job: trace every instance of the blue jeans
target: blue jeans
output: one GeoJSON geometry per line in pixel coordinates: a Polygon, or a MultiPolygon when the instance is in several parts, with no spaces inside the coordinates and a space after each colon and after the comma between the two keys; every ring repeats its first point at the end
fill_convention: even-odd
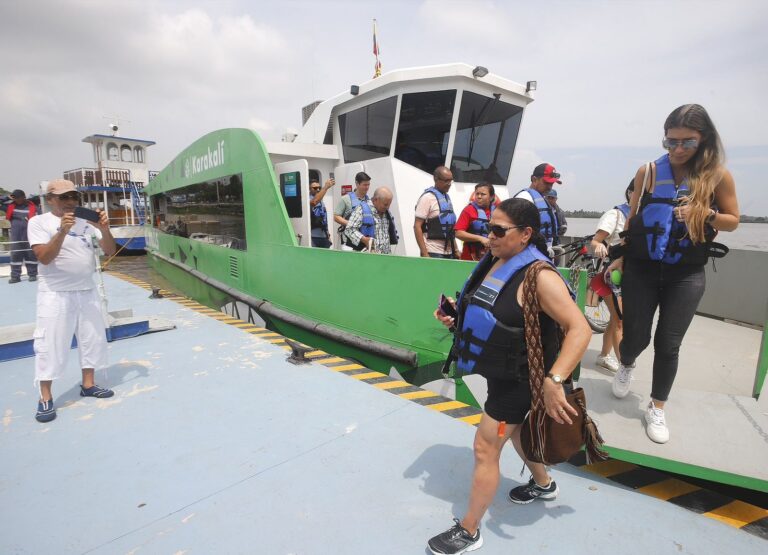
{"type": "Polygon", "coordinates": [[[671,265],[659,262],[626,258],[622,283],[624,335],[620,345],[621,361],[623,365],[631,365],[650,343],[652,324],[657,308],[660,312],[654,339],[653,378],[651,396],[654,400],[665,402],[669,396],[678,368],[680,346],[705,290],[705,270],[703,266],[681,264],[671,265]]]}

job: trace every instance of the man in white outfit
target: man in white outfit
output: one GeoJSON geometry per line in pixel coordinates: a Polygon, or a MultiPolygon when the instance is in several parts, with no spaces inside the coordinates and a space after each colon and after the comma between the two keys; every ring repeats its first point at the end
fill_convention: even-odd
{"type": "Polygon", "coordinates": [[[40,422],[51,422],[56,416],[51,389],[52,381],[61,377],[66,365],[73,337],[76,335],[82,373],[81,396],[102,398],[114,396],[113,391],[94,385],[94,369],[107,367],[107,345],[104,319],[93,279],[96,262],[94,250],[96,240],[106,255],[114,255],[116,248],[106,214],[99,210],[99,222],[92,222],[74,216],[74,209],[79,203],[79,194],[71,181],[59,179],[49,182],[46,192],[46,199],[51,211],[31,219],[28,225],[29,242],[40,264],[37,303],[37,316],[34,337],[35,365],[35,383],[39,384],[40,396],[36,418],[40,422]]]}

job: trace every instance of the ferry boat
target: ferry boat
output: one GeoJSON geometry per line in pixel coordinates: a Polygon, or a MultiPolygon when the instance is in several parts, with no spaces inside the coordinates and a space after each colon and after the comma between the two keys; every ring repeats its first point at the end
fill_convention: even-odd
{"type": "Polygon", "coordinates": [[[147,149],[156,143],[150,140],[122,137],[117,135],[118,125],[111,125],[112,135],[96,134],[85,137],[82,141],[92,145],[94,167],[81,167],[63,172],[63,177],[73,182],[81,195],[81,205],[88,208],[104,210],[109,218],[111,231],[118,245],[120,254],[144,254],[146,245],[144,230],[147,216],[146,200],[142,190],[157,173],[148,169],[147,158],[147,149]]]}
{"type": "MultiPolygon", "coordinates": [[[[471,271],[472,262],[420,258],[413,233],[414,207],[421,193],[433,184],[432,172],[439,165],[449,166],[455,178],[450,193],[456,213],[464,208],[477,181],[490,181],[502,200],[527,184],[510,184],[511,164],[525,109],[532,100],[536,82],[519,84],[464,63],[397,70],[349,88],[331,99],[304,107],[302,130],[278,143],[267,143],[249,129],[224,129],[204,135],[183,151],[144,189],[150,200],[150,222],[146,234],[150,264],[182,290],[209,306],[222,309],[248,321],[263,323],[282,334],[464,402],[483,406],[483,378],[444,380],[440,371],[451,343],[450,334],[431,316],[441,293],[454,295],[471,271]],[[336,184],[323,199],[329,216],[341,196],[351,191],[355,174],[362,170],[372,177],[371,190],[383,185],[393,190],[392,213],[401,237],[391,256],[344,251],[335,232],[331,250],[310,247],[309,182],[335,176],[336,184]]],[[[628,461],[768,492],[768,470],[760,461],[768,460],[768,401],[762,393],[768,363],[763,330],[739,328],[740,350],[715,345],[729,333],[711,321],[703,322],[704,349],[696,363],[712,366],[707,389],[695,385],[686,401],[695,415],[702,400],[716,407],[707,414],[707,427],[688,419],[674,434],[700,438],[694,450],[684,439],[661,447],[648,441],[640,424],[644,397],[624,402],[610,398],[610,377],[584,362],[579,383],[589,391],[591,410],[606,431],[611,455],[628,461]],[[708,436],[733,438],[726,452],[712,453],[708,436]],[[716,379],[720,363],[740,379],[730,382],[716,379]]],[[[576,286],[581,306],[586,292],[586,273],[561,270],[576,286]]],[[[647,378],[638,370],[638,382],[647,378]]]]}
{"type": "Polygon", "coordinates": [[[450,194],[457,212],[461,210],[478,180],[490,181],[499,188],[499,196],[505,199],[512,158],[525,108],[533,99],[532,85],[520,85],[463,63],[395,71],[351,88],[329,100],[304,107],[302,131],[282,142],[266,143],[254,132],[246,129],[225,129],[203,136],[172,161],[145,190],[151,201],[151,228],[147,230],[148,251],[161,272],[172,272],[171,278],[217,307],[239,300],[258,309],[259,314],[283,334],[317,344],[316,335],[335,344],[344,354],[377,368],[394,368],[412,383],[421,384],[437,379],[451,337],[431,316],[440,293],[454,295],[473,266],[466,262],[420,258],[412,230],[415,204],[424,190],[433,185],[432,172],[440,165],[451,167],[455,179],[450,194]],[[394,191],[391,209],[401,239],[390,256],[343,251],[333,225],[332,249],[312,249],[310,235],[309,184],[314,178],[323,182],[334,174],[337,185],[325,195],[324,201],[329,216],[342,196],[352,190],[355,175],[363,170],[372,177],[370,195],[377,186],[386,185],[394,191]]]}

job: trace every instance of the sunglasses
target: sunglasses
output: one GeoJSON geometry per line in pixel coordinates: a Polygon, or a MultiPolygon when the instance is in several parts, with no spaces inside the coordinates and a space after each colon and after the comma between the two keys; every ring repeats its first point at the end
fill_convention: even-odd
{"type": "Polygon", "coordinates": [[[699,145],[699,141],[696,139],[671,139],[665,138],[662,142],[663,148],[669,150],[673,150],[680,146],[686,150],[692,150],[696,149],[699,145]]]}
{"type": "Polygon", "coordinates": [[[526,226],[509,226],[509,227],[496,224],[488,224],[487,227],[488,231],[498,238],[502,238],[506,235],[507,231],[515,229],[524,229],[526,226]]]}
{"type": "Polygon", "coordinates": [[[61,200],[65,200],[63,201],[72,200],[77,200],[81,199],[79,193],[73,192],[69,192],[71,193],[66,193],[58,195],[56,196],[61,200]]]}
{"type": "Polygon", "coordinates": [[[314,191],[318,191],[322,188],[318,187],[311,187],[311,190],[314,191]]]}
{"type": "Polygon", "coordinates": [[[534,175],[534,177],[560,179],[562,175],[556,172],[553,172],[549,174],[534,175]]]}

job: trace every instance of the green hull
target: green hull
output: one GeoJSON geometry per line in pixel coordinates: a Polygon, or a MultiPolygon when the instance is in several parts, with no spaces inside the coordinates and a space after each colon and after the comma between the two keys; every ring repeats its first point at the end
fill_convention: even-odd
{"type": "MultiPolygon", "coordinates": [[[[200,139],[179,155],[146,189],[149,196],[224,175],[242,174],[247,250],[241,251],[164,233],[155,228],[148,229],[148,248],[153,265],[192,297],[211,307],[220,308],[232,300],[232,296],[180,269],[179,265],[209,278],[218,285],[270,303],[275,307],[310,321],[378,343],[415,353],[415,364],[406,364],[328,339],[277,319],[270,319],[271,327],[285,335],[357,360],[372,368],[388,372],[393,365],[411,383],[422,384],[436,379],[451,344],[450,333],[432,317],[440,294],[454,295],[462,286],[473,267],[471,262],[410,257],[375,255],[298,246],[279,189],[270,159],[260,138],[248,129],[229,129],[214,132],[200,139]],[[185,160],[220,144],[224,144],[225,160],[215,168],[185,176],[185,160]]],[[[580,299],[586,286],[586,276],[580,276],[580,299]]]]}

